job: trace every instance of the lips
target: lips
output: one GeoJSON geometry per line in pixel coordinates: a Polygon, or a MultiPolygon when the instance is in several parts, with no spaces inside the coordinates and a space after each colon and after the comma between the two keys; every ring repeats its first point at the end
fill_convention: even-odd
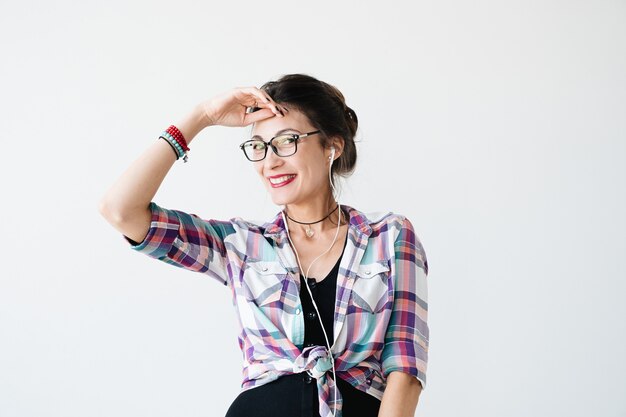
{"type": "Polygon", "coordinates": [[[273,188],[276,188],[284,186],[290,183],[295,179],[296,175],[294,174],[282,174],[280,175],[279,175],[268,177],[270,184],[273,188]]]}

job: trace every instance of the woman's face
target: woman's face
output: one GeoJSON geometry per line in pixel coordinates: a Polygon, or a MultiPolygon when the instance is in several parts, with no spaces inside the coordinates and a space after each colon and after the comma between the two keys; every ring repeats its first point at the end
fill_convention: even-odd
{"type": "MultiPolygon", "coordinates": [[[[323,149],[320,143],[321,132],[298,140],[296,153],[286,157],[278,157],[271,148],[267,150],[267,156],[261,161],[253,162],[255,168],[275,205],[305,204],[311,199],[326,196],[330,189],[329,177],[328,177],[330,149],[323,149]]],[[[252,136],[258,136],[266,142],[280,133],[296,133],[303,134],[317,130],[303,113],[291,108],[282,118],[276,116],[256,122],[252,130],[252,136]]]]}

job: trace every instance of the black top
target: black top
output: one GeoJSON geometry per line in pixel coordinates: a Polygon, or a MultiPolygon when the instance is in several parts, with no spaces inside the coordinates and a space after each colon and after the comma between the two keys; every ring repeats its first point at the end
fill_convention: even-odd
{"type": "MultiPolygon", "coordinates": [[[[226,417],[319,417],[319,400],[316,382],[305,372],[295,374],[284,375],[269,383],[246,390],[238,395],[227,412],[226,417]]],[[[316,283],[314,278],[306,278],[321,316],[329,342],[332,347],[334,337],[333,330],[338,270],[343,252],[334,267],[322,281],[316,283]]],[[[343,401],[342,408],[342,417],[377,417],[380,406],[380,400],[373,396],[357,389],[337,375],[337,390],[341,393],[343,401]]],[[[305,286],[305,276],[301,274],[300,296],[305,325],[304,347],[317,345],[326,346],[321,326],[309,294],[305,286]]]]}

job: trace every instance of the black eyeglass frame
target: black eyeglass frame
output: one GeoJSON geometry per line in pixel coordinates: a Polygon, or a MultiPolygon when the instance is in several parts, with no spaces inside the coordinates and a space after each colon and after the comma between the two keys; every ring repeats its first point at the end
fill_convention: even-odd
{"type": "Polygon", "coordinates": [[[321,130],[317,130],[301,134],[293,133],[283,133],[272,138],[267,142],[266,142],[261,139],[251,139],[244,142],[239,145],[240,148],[248,160],[252,162],[256,162],[264,160],[266,158],[268,149],[271,147],[272,151],[279,157],[288,157],[294,155],[297,151],[298,141],[303,138],[319,133],[321,133],[321,130]],[[275,138],[283,136],[291,136],[294,140],[295,147],[293,153],[289,155],[283,156],[278,154],[277,148],[273,144],[272,142],[275,138]],[[247,143],[256,142],[260,141],[266,144],[264,156],[260,159],[250,159],[247,154],[244,148],[247,143]]]}

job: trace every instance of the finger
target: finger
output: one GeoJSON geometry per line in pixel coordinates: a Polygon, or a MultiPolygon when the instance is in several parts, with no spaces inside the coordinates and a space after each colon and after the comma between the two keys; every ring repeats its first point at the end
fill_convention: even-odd
{"type": "Polygon", "coordinates": [[[244,119],[244,126],[269,118],[277,116],[269,109],[262,109],[251,113],[245,114],[244,119]]]}
{"type": "Polygon", "coordinates": [[[275,116],[284,117],[284,112],[276,105],[274,105],[270,103],[261,103],[255,102],[254,106],[252,107],[257,107],[257,108],[270,110],[275,116]]]}
{"type": "Polygon", "coordinates": [[[278,115],[282,116],[281,111],[274,101],[270,98],[268,94],[256,87],[246,87],[242,89],[242,90],[254,96],[256,100],[256,107],[264,107],[269,108],[273,112],[278,115]]]}
{"type": "Polygon", "coordinates": [[[268,103],[276,104],[266,92],[256,87],[251,87],[253,93],[260,97],[263,102],[268,103]]]}

